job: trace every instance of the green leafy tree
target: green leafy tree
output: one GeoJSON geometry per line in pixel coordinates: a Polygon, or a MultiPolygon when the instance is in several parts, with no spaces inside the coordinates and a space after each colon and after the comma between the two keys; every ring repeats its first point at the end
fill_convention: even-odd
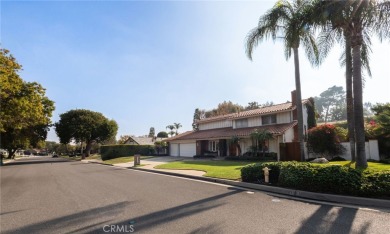
{"type": "Polygon", "coordinates": [[[35,82],[26,82],[21,79],[18,73],[21,69],[21,65],[19,65],[14,57],[10,55],[8,50],[0,49],[0,81],[1,85],[0,94],[0,124],[1,146],[9,151],[9,158],[13,158],[15,153],[18,148],[36,147],[42,144],[46,138],[51,122],[51,117],[54,110],[54,102],[49,99],[45,94],[45,89],[39,84],[35,82]]]}
{"type": "Polygon", "coordinates": [[[130,137],[130,135],[120,135],[118,142],[118,144],[124,144],[130,137]]]}
{"type": "Polygon", "coordinates": [[[314,98],[310,97],[309,100],[309,104],[306,105],[307,113],[307,119],[308,129],[310,129],[317,126],[316,117],[316,115],[315,110],[316,106],[314,98]]]}
{"type": "Polygon", "coordinates": [[[234,113],[237,113],[245,109],[240,105],[238,104],[234,104],[233,102],[229,101],[225,101],[223,102],[218,104],[218,107],[209,111],[206,111],[204,116],[208,118],[211,117],[223,115],[234,113]]]}
{"type": "Polygon", "coordinates": [[[372,111],[373,110],[375,115],[374,120],[370,122],[374,127],[374,132],[375,136],[378,140],[378,142],[380,154],[385,156],[390,157],[390,103],[386,103],[384,104],[377,104],[372,107],[372,111]]]}
{"type": "Polygon", "coordinates": [[[155,131],[154,127],[151,127],[149,133],[148,137],[154,137],[155,135],[155,131]]]}
{"type": "Polygon", "coordinates": [[[198,128],[198,126],[197,121],[200,120],[201,114],[201,110],[200,112],[199,108],[196,108],[194,112],[193,121],[192,126],[194,131],[200,130],[198,128]]]}
{"type": "Polygon", "coordinates": [[[260,108],[261,106],[258,102],[254,101],[253,102],[249,102],[248,104],[249,105],[245,107],[245,110],[251,110],[260,108]]]}
{"type": "Polygon", "coordinates": [[[162,131],[158,133],[157,136],[157,137],[162,138],[167,138],[168,137],[168,133],[164,131],[162,131]]]}
{"type": "Polygon", "coordinates": [[[345,92],[342,86],[332,86],[326,90],[321,93],[319,97],[315,97],[317,111],[319,112],[322,121],[326,122],[335,120],[333,113],[334,108],[335,109],[342,109],[345,105],[345,92]]]}
{"type": "Polygon", "coordinates": [[[114,120],[110,120],[105,117],[100,113],[82,109],[78,109],[74,110],[71,110],[67,112],[60,115],[60,120],[55,123],[55,129],[61,143],[67,144],[73,140],[78,143],[86,142],[85,154],[83,154],[82,158],[89,157],[92,143],[99,143],[111,138],[111,137],[116,135],[118,129],[118,125],[114,120]]]}
{"type": "Polygon", "coordinates": [[[304,16],[305,11],[311,6],[310,1],[298,0],[293,3],[284,0],[280,0],[264,15],[260,19],[257,27],[256,27],[249,32],[246,43],[246,52],[249,59],[252,59],[253,48],[256,47],[258,43],[270,37],[275,41],[277,39],[281,39],[284,43],[286,59],[290,58],[293,53],[294,58],[296,94],[298,125],[298,136],[300,144],[301,161],[305,160],[303,126],[303,119],[300,76],[299,61],[299,48],[301,44],[303,45],[310,62],[313,64],[319,64],[318,51],[313,34],[313,31],[304,16]]]}

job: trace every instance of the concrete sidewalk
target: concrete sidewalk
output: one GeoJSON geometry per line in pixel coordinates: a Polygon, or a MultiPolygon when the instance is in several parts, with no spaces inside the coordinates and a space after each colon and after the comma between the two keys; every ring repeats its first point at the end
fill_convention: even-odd
{"type": "MultiPolygon", "coordinates": [[[[202,177],[202,176],[207,173],[203,171],[191,170],[186,170],[156,169],[155,167],[159,165],[165,164],[169,162],[179,161],[194,160],[191,158],[175,157],[169,156],[166,156],[162,157],[157,157],[145,159],[141,159],[140,164],[142,165],[137,167],[137,168],[142,169],[165,172],[171,172],[183,175],[189,175],[202,177]]],[[[126,168],[130,168],[134,166],[134,162],[130,162],[126,163],[114,164],[114,166],[124,167],[126,168]]]]}

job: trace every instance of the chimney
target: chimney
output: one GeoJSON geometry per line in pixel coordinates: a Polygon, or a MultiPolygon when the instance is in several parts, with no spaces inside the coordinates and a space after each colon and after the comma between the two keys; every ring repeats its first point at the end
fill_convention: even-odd
{"type": "MultiPolygon", "coordinates": [[[[296,98],[296,90],[292,90],[294,91],[291,91],[291,95],[292,107],[296,106],[297,103],[296,98]]],[[[297,109],[295,109],[294,111],[293,109],[292,118],[293,120],[297,120],[298,119],[297,116],[297,109]]]]}
{"type": "Polygon", "coordinates": [[[296,104],[296,90],[292,90],[294,91],[291,91],[291,96],[292,106],[295,106],[296,104]]]}

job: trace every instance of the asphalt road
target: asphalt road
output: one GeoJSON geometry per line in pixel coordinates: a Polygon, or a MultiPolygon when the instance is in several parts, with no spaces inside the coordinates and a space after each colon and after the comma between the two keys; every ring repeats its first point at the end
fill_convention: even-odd
{"type": "Polygon", "coordinates": [[[101,165],[43,157],[19,160],[0,168],[1,182],[0,233],[108,233],[116,231],[127,233],[277,233],[390,233],[390,212],[332,206],[291,200],[260,192],[251,192],[237,188],[209,183],[101,165]]]}

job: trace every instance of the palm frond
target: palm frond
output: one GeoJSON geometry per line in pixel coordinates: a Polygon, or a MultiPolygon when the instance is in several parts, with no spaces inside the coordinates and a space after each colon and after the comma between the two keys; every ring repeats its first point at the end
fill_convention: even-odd
{"type": "Polygon", "coordinates": [[[303,45],[307,56],[311,65],[315,66],[319,66],[321,62],[319,54],[319,50],[317,46],[316,41],[312,33],[307,33],[306,35],[302,37],[303,45]]]}

